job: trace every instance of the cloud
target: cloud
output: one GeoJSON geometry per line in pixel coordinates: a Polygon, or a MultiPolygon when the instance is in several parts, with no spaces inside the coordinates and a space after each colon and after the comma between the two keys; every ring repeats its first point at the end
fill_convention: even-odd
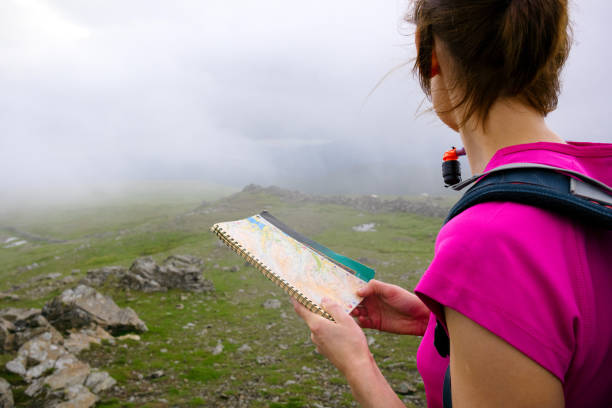
{"type": "MultiPolygon", "coordinates": [[[[266,0],[258,1],[190,1],[26,0],[4,0],[0,5],[0,123],[0,175],[0,189],[65,183],[85,186],[98,182],[117,182],[160,178],[199,179],[240,186],[249,182],[272,183],[307,189],[376,189],[387,172],[392,180],[384,184],[389,192],[437,190],[440,154],[459,139],[431,114],[415,115],[424,98],[407,65],[388,77],[369,98],[365,98],[383,75],[413,57],[411,29],[401,25],[405,1],[375,2],[367,0],[309,1],[266,0]],[[365,178],[369,167],[376,175],[360,184],[347,181],[353,173],[365,178]],[[323,186],[326,179],[335,179],[334,185],[323,186]]],[[[611,6],[605,1],[582,4],[574,16],[577,42],[569,62],[560,109],[549,118],[554,128],[569,139],[609,140],[609,132],[603,126],[608,114],[604,98],[611,93],[604,69],[612,58],[602,35],[606,23],[602,19],[611,6]]]]}

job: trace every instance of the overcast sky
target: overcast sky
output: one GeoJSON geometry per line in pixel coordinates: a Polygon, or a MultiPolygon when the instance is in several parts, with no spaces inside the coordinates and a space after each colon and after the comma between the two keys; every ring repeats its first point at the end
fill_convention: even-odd
{"type": "MultiPolygon", "coordinates": [[[[251,182],[326,192],[405,193],[436,190],[441,183],[438,169],[442,152],[460,141],[458,136],[440,124],[432,114],[415,115],[424,98],[408,66],[397,70],[366,100],[368,93],[389,70],[410,60],[414,54],[412,27],[400,23],[407,3],[397,0],[252,0],[172,0],[0,0],[0,188],[5,194],[16,188],[57,188],[143,180],[199,179],[239,187],[251,182]]],[[[572,9],[575,43],[564,74],[564,85],[558,111],[550,115],[549,124],[567,140],[611,141],[609,98],[612,92],[608,71],[612,58],[608,37],[612,3],[605,0],[575,0],[572,9]]]]}

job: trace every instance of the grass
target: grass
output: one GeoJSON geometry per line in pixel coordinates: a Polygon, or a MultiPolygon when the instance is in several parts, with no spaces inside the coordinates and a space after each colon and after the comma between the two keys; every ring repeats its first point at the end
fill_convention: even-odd
{"type": "MultiPolygon", "coordinates": [[[[266,209],[289,225],[338,252],[354,258],[360,258],[377,270],[377,278],[412,289],[432,257],[434,238],[443,220],[404,213],[365,213],[338,205],[281,202],[280,198],[259,194],[240,194],[211,203],[204,211],[192,211],[205,198],[199,197],[153,201],[144,206],[132,200],[118,201],[109,207],[105,205],[77,207],[72,218],[65,209],[41,210],[30,217],[26,214],[0,215],[0,239],[15,234],[8,227],[67,242],[32,241],[21,247],[0,249],[0,292],[17,285],[24,285],[34,277],[54,272],[82,277],[88,269],[111,265],[129,266],[136,257],[148,255],[159,261],[172,254],[193,254],[205,260],[204,275],[214,283],[216,290],[212,295],[179,292],[145,293],[107,288],[99,289],[109,295],[122,307],[129,306],[146,322],[150,330],[141,336],[141,341],[119,341],[113,345],[106,342],[82,353],[81,358],[94,366],[108,371],[118,382],[118,389],[102,397],[99,407],[149,406],[233,406],[242,401],[253,407],[305,407],[317,402],[324,406],[355,407],[350,390],[333,366],[314,351],[307,328],[295,315],[285,294],[225,247],[220,247],[208,228],[215,222],[242,218],[266,209]],[[376,224],[376,232],[354,232],[352,226],[372,222],[376,224]],[[270,297],[281,300],[281,309],[264,309],[261,304],[270,297]],[[147,378],[151,373],[163,369],[164,376],[154,379],[147,378]],[[220,341],[224,352],[214,356],[212,351],[220,341]],[[238,273],[222,269],[238,265],[238,273]],[[40,266],[29,271],[26,267],[34,263],[40,266]],[[239,351],[246,343],[251,351],[239,351]]],[[[366,330],[376,340],[370,349],[391,385],[406,381],[416,384],[417,394],[409,402],[424,407],[424,391],[416,370],[415,355],[420,338],[397,336],[366,330]]],[[[23,297],[18,301],[0,300],[0,307],[42,307],[46,301],[59,293],[62,288],[32,297],[27,286],[14,291],[23,297]]],[[[0,369],[0,374],[14,384],[20,403],[27,404],[20,379],[0,369]]],[[[0,354],[2,367],[11,357],[0,354]]]]}

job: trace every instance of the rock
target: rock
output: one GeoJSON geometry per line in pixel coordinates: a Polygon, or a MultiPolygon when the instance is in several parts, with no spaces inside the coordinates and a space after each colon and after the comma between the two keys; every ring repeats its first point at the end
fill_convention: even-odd
{"type": "Polygon", "coordinates": [[[237,265],[235,265],[231,267],[230,270],[232,272],[238,272],[240,271],[240,267],[237,265]]]}
{"type": "Polygon", "coordinates": [[[55,364],[55,371],[49,376],[44,379],[44,384],[48,386],[53,390],[56,390],[69,387],[73,385],[82,385],[90,373],[90,369],[89,365],[79,360],[74,356],[70,354],[66,354],[58,359],[55,364]]]}
{"type": "Polygon", "coordinates": [[[128,270],[117,266],[88,271],[87,276],[80,282],[87,285],[99,286],[112,280],[116,281],[118,285],[122,287],[145,292],[165,291],[169,289],[179,289],[194,292],[210,292],[215,291],[212,282],[203,278],[202,271],[203,259],[188,255],[171,255],[161,265],[157,265],[151,256],[136,259],[128,270]]]}
{"type": "Polygon", "coordinates": [[[264,308],[269,309],[277,309],[281,307],[281,302],[277,299],[267,299],[262,305],[264,308]]]}
{"type": "Polygon", "coordinates": [[[15,331],[15,327],[13,323],[1,317],[0,318],[0,352],[9,352],[15,350],[15,337],[14,335],[15,331]]]}
{"type": "Polygon", "coordinates": [[[111,377],[107,372],[94,370],[88,376],[84,383],[93,393],[98,394],[111,388],[116,384],[116,380],[111,377]]]}
{"type": "Polygon", "coordinates": [[[19,356],[18,357],[6,363],[5,367],[7,371],[17,374],[23,377],[25,376],[27,368],[26,366],[28,361],[24,358],[19,356]]]}
{"type": "Polygon", "coordinates": [[[5,348],[11,346],[10,339],[4,339],[5,351],[13,351],[19,348],[29,340],[45,332],[52,332],[54,340],[53,342],[61,344],[62,338],[55,328],[54,329],[41,314],[41,309],[28,309],[8,308],[0,311],[0,345],[3,345],[3,338],[8,330],[12,335],[12,348],[5,348]],[[12,329],[7,330],[7,325],[2,323],[2,319],[10,321],[13,325],[12,329]]]}
{"type": "Polygon", "coordinates": [[[147,257],[142,257],[135,260],[128,270],[119,277],[120,284],[131,289],[147,292],[159,291],[162,289],[160,284],[155,279],[159,268],[151,256],[147,257]]]}
{"type": "Polygon", "coordinates": [[[19,350],[16,358],[6,364],[6,370],[20,375],[28,381],[41,376],[55,367],[56,361],[62,356],[67,353],[63,347],[53,342],[58,340],[54,338],[52,332],[46,332],[26,342],[19,350]]]}
{"type": "Polygon", "coordinates": [[[108,266],[99,269],[89,270],[84,278],[79,282],[85,285],[98,287],[103,285],[109,281],[109,278],[114,278],[120,276],[128,270],[124,267],[118,266],[108,266]]]}
{"type": "Polygon", "coordinates": [[[9,383],[5,379],[0,377],[0,408],[14,408],[14,403],[12,391],[9,383]]]}
{"type": "Polygon", "coordinates": [[[155,371],[148,376],[146,377],[149,379],[154,379],[163,377],[165,374],[163,370],[158,370],[156,371],[155,371]]]}
{"type": "Polygon", "coordinates": [[[41,310],[32,308],[28,309],[13,308],[8,308],[0,310],[0,317],[5,319],[14,323],[20,321],[26,321],[41,314],[41,310]]]}
{"type": "Polygon", "coordinates": [[[148,330],[145,324],[130,307],[120,309],[111,298],[103,295],[92,288],[84,285],[80,285],[73,289],[68,289],[45,305],[42,312],[52,325],[61,330],[67,330],[96,324],[100,326],[114,334],[120,334],[127,331],[143,332],[148,330]]]}
{"type": "Polygon", "coordinates": [[[416,392],[416,388],[407,382],[401,382],[401,383],[397,385],[394,389],[395,392],[402,395],[410,395],[415,393],[416,392]]]}
{"type": "Polygon", "coordinates": [[[237,351],[242,353],[247,352],[253,351],[252,350],[252,348],[247,344],[243,344],[237,351]]]}
{"type": "Polygon", "coordinates": [[[34,379],[31,384],[27,387],[24,393],[28,396],[30,397],[34,397],[40,394],[42,391],[44,387],[44,378],[37,378],[39,379],[34,379]]]}
{"type": "Polygon", "coordinates": [[[68,400],[59,404],[54,407],[56,408],[88,408],[94,406],[98,400],[98,397],[82,385],[72,385],[67,388],[64,392],[64,398],[68,400]]]}
{"type": "Polygon", "coordinates": [[[377,341],[376,340],[373,336],[367,336],[367,342],[368,346],[374,345],[373,344],[377,341]]]}
{"type": "Polygon", "coordinates": [[[67,339],[64,340],[64,346],[70,353],[77,354],[83,350],[88,349],[91,343],[100,344],[102,340],[107,340],[112,341],[114,338],[107,332],[99,326],[96,326],[92,328],[84,328],[79,331],[72,331],[67,339]]]}
{"type": "Polygon", "coordinates": [[[6,300],[15,301],[20,299],[21,298],[17,295],[9,293],[0,292],[0,300],[6,300]]]}
{"type": "Polygon", "coordinates": [[[367,224],[362,224],[357,226],[353,226],[352,229],[357,232],[375,232],[376,230],[375,228],[376,224],[374,223],[365,223],[367,224]]]}
{"type": "Polygon", "coordinates": [[[141,339],[139,335],[133,334],[127,334],[117,337],[118,340],[127,340],[140,341],[141,339]]]}
{"type": "Polygon", "coordinates": [[[212,353],[213,355],[217,355],[223,352],[224,348],[224,347],[221,341],[219,340],[217,344],[213,350],[212,353]]]}
{"type": "Polygon", "coordinates": [[[202,277],[202,266],[204,262],[199,258],[188,255],[172,255],[166,259],[158,269],[158,281],[165,287],[169,289],[174,288],[198,293],[215,291],[212,282],[202,277]]]}

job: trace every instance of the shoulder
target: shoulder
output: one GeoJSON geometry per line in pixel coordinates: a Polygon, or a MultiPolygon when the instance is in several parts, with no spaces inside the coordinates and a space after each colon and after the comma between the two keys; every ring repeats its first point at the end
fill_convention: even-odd
{"type": "Polygon", "coordinates": [[[453,219],[443,227],[438,236],[434,258],[415,290],[421,298],[439,318],[444,319],[443,306],[455,310],[501,338],[561,378],[567,369],[575,343],[572,322],[578,314],[578,305],[571,295],[574,290],[573,269],[577,267],[579,255],[575,243],[575,227],[572,221],[558,215],[536,207],[508,202],[489,202],[472,207],[453,219]]]}

